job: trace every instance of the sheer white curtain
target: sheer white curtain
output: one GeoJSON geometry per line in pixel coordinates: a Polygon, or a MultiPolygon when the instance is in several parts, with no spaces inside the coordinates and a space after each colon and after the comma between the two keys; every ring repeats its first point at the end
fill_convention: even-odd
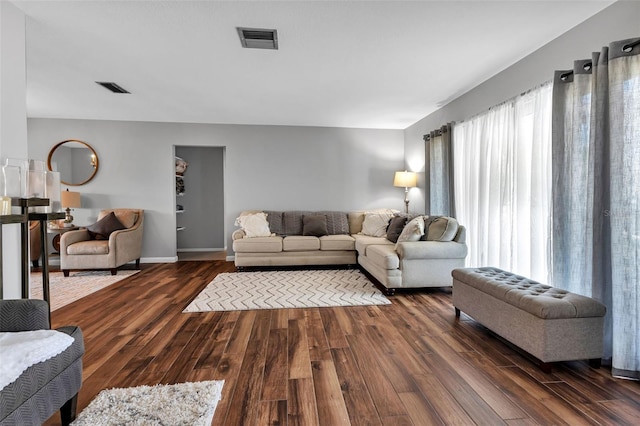
{"type": "Polygon", "coordinates": [[[468,266],[494,266],[544,282],[549,282],[550,244],[551,158],[551,106],[552,84],[547,83],[461,123],[456,123],[453,128],[453,147],[454,191],[457,220],[467,227],[467,242],[469,247],[468,266]]]}

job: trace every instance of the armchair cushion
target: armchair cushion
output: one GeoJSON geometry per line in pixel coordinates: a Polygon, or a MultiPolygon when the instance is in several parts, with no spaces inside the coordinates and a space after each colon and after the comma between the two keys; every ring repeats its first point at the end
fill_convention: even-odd
{"type": "Polygon", "coordinates": [[[112,232],[123,229],[127,229],[123,224],[116,216],[114,212],[110,212],[110,213],[103,217],[95,223],[87,227],[87,229],[92,239],[101,240],[107,240],[112,232]]]}
{"type": "Polygon", "coordinates": [[[67,248],[66,253],[69,255],[84,255],[109,254],[109,245],[107,240],[90,240],[88,241],[84,241],[69,245],[67,248]]]}

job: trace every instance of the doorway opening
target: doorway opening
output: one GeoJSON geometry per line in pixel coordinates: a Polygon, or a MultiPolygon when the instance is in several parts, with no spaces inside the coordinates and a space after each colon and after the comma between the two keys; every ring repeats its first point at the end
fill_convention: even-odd
{"type": "Polygon", "coordinates": [[[225,151],[224,147],[186,146],[174,146],[174,151],[176,162],[176,194],[175,201],[177,244],[176,250],[178,260],[215,260],[226,259],[224,219],[224,159],[225,151]]]}

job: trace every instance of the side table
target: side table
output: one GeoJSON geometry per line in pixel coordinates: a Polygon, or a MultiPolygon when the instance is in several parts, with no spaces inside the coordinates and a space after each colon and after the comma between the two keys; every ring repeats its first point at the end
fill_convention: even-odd
{"type": "Polygon", "coordinates": [[[52,240],[52,244],[54,249],[59,253],[60,249],[60,243],[61,235],[66,232],[80,229],[80,226],[62,227],[57,227],[47,226],[47,234],[55,234],[52,240]]]}
{"type": "MultiPolygon", "coordinates": [[[[46,242],[47,236],[46,230],[48,221],[61,219],[65,217],[65,213],[61,212],[57,213],[26,213],[29,220],[38,220],[40,223],[41,248],[42,266],[43,299],[50,305],[49,271],[48,250],[46,242]]],[[[23,247],[23,263],[27,270],[26,288],[23,288],[23,298],[29,298],[29,283],[28,276],[29,270],[28,247],[26,251],[23,247]],[[28,254],[24,254],[25,250],[28,254]]],[[[28,244],[28,235],[23,236],[24,244],[28,244]]],[[[28,232],[28,224],[26,221],[22,226],[27,230],[22,232],[28,232]]],[[[49,321],[51,324],[51,311],[49,308],[49,321]]],[[[49,200],[45,198],[46,204],[48,206],[49,200]]],[[[23,211],[27,209],[24,206],[23,211]]]]}

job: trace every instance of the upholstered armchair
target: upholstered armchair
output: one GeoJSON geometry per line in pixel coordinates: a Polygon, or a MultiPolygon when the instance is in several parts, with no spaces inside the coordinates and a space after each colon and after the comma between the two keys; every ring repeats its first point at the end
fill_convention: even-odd
{"type": "MultiPolygon", "coordinates": [[[[84,353],[84,341],[81,329],[76,326],[64,326],[56,330],[73,338],[72,344],[56,355],[27,367],[15,380],[0,389],[0,425],[40,425],[59,410],[62,425],[68,425],[75,419],[78,393],[82,383],[82,357],[84,353]]],[[[22,299],[20,300],[0,300],[0,332],[10,334],[16,332],[31,332],[50,329],[48,303],[38,299],[22,299]]],[[[16,363],[9,358],[15,355],[16,348],[12,345],[12,351],[2,351],[1,357],[4,364],[8,365],[16,363]]]]}
{"type": "Polygon", "coordinates": [[[70,270],[87,269],[95,270],[100,269],[109,269],[112,275],[117,275],[117,268],[131,261],[136,261],[136,268],[139,268],[142,248],[144,209],[110,209],[101,211],[98,216],[98,222],[84,229],[66,232],[61,236],[60,245],[60,267],[65,276],[69,276],[70,270]],[[122,225],[114,227],[114,222],[122,225]],[[114,215],[117,221],[112,220],[114,215]]]}

